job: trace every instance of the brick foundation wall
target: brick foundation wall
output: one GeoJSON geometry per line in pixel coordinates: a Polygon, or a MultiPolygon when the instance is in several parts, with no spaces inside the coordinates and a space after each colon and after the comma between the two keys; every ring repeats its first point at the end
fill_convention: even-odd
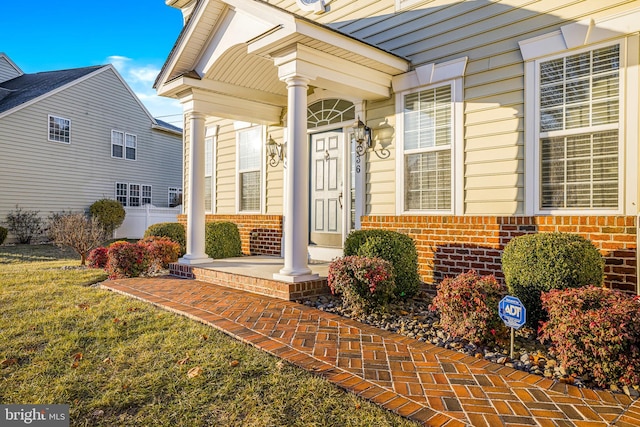
{"type": "Polygon", "coordinates": [[[362,229],[381,228],[400,232],[408,235],[414,239],[418,251],[420,275],[427,284],[436,284],[446,276],[453,276],[473,268],[480,274],[495,274],[498,278],[503,279],[501,268],[501,256],[504,246],[513,238],[521,235],[542,232],[564,232],[577,233],[592,241],[605,258],[605,282],[607,286],[635,293],[637,284],[636,240],[637,226],[635,216],[552,216],[529,217],[521,216],[506,217],[484,216],[364,216],[362,220],[362,229]]]}
{"type": "MultiPolygon", "coordinates": [[[[242,252],[247,255],[266,255],[281,256],[282,228],[282,216],[278,215],[212,215],[210,214],[206,216],[206,222],[215,222],[226,221],[235,223],[238,227],[242,244],[242,252]]],[[[186,215],[179,215],[178,221],[186,225],[186,215]]]]}

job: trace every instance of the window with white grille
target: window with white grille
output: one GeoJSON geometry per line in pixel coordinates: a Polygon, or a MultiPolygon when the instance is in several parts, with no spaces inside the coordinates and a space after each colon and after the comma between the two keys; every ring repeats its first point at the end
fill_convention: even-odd
{"type": "Polygon", "coordinates": [[[259,212],[261,209],[261,177],[262,173],[261,169],[262,159],[262,131],[261,127],[254,127],[238,131],[237,138],[238,143],[237,147],[238,151],[238,176],[239,198],[239,211],[244,212],[259,212]]]}
{"type": "Polygon", "coordinates": [[[403,140],[404,154],[404,210],[409,211],[428,211],[437,210],[450,211],[452,207],[452,94],[451,84],[408,94],[404,96],[403,126],[404,130],[403,140]]]}
{"type": "Polygon", "coordinates": [[[538,62],[538,130],[540,181],[541,188],[539,204],[541,210],[572,209],[619,209],[620,117],[620,45],[617,44],[538,62]]]}
{"type": "Polygon", "coordinates": [[[111,132],[111,155],[115,158],[124,158],[130,160],[137,160],[137,135],[126,133],[121,131],[113,130],[111,132]]]}
{"type": "Polygon", "coordinates": [[[70,121],[69,119],[48,115],[48,140],[53,141],[70,144],[70,121]]]}

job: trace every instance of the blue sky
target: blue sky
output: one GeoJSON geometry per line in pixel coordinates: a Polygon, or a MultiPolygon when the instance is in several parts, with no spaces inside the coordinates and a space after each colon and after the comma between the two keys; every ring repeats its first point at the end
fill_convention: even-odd
{"type": "Polygon", "coordinates": [[[182,127],[181,113],[182,109],[177,101],[156,96],[152,85],[178,36],[182,27],[182,15],[180,11],[165,5],[164,0],[128,0],[116,2],[104,0],[42,0],[16,1],[0,0],[0,52],[4,52],[26,73],[73,68],[112,63],[154,116],[182,127]]]}

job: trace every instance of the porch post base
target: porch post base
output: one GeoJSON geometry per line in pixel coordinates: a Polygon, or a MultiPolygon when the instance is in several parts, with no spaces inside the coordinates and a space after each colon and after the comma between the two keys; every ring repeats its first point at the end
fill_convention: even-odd
{"type": "Polygon", "coordinates": [[[290,275],[279,273],[273,273],[273,279],[279,281],[291,283],[296,283],[314,281],[319,280],[319,274],[308,274],[294,275],[290,275]]]}
{"type": "Polygon", "coordinates": [[[206,255],[201,256],[188,254],[178,259],[178,263],[180,264],[191,265],[195,265],[209,263],[214,262],[214,260],[206,255]]]}

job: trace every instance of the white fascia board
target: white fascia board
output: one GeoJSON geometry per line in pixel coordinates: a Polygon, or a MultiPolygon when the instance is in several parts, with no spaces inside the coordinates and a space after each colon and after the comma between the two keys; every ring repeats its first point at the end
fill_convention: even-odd
{"type": "Polygon", "coordinates": [[[278,106],[282,106],[287,104],[287,99],[286,95],[281,95],[238,86],[228,83],[209,80],[203,80],[182,76],[164,85],[158,89],[158,94],[167,97],[179,97],[180,93],[193,88],[199,89],[217,94],[226,94],[241,98],[278,106]]]}
{"type": "Polygon", "coordinates": [[[393,91],[397,93],[418,87],[430,85],[463,77],[465,73],[468,57],[463,57],[441,63],[432,63],[420,66],[409,72],[402,74],[393,77],[392,82],[393,91]]]}
{"type": "Polygon", "coordinates": [[[22,109],[35,104],[40,101],[63,91],[73,86],[89,79],[109,69],[113,69],[112,65],[106,65],[93,72],[75,80],[54,90],[48,92],[44,94],[29,101],[19,105],[9,110],[0,113],[0,119],[22,109]]]}
{"type": "Polygon", "coordinates": [[[358,54],[385,65],[394,69],[396,73],[400,73],[408,71],[410,66],[410,61],[376,47],[367,44],[363,42],[330,29],[301,20],[296,20],[296,32],[302,35],[307,36],[330,45],[339,47],[351,52],[358,54]]]}
{"type": "Polygon", "coordinates": [[[282,113],[282,107],[269,105],[224,94],[214,94],[194,90],[180,98],[185,113],[191,112],[195,112],[217,117],[262,124],[280,124],[282,113]]]}

